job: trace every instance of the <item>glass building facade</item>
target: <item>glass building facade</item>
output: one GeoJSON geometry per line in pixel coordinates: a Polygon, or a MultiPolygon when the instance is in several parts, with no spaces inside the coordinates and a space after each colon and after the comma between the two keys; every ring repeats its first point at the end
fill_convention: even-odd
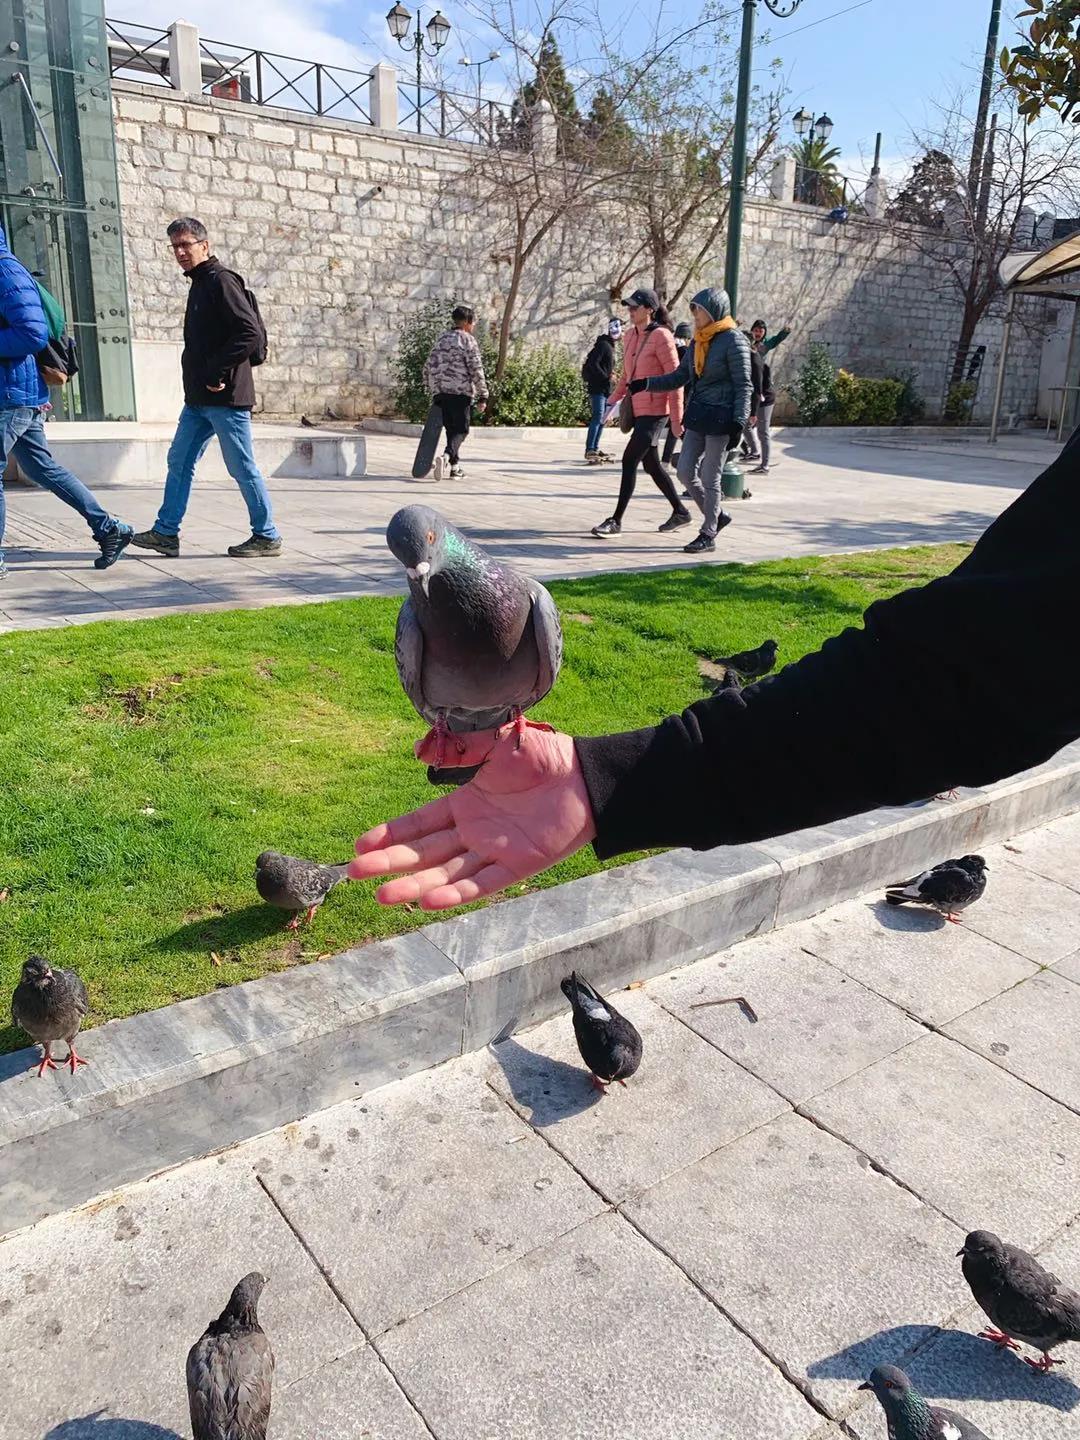
{"type": "Polygon", "coordinates": [[[0,0],[0,219],[13,252],[60,301],[78,346],[81,373],[54,397],[58,418],[89,420],[130,420],[135,418],[131,346],[103,0],[0,0]]]}

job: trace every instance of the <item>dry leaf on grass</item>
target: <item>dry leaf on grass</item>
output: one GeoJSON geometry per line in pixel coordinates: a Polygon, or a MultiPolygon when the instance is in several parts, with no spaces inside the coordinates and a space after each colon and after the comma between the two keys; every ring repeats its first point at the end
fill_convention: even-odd
{"type": "Polygon", "coordinates": [[[222,967],[222,962],[221,957],[215,952],[210,952],[210,958],[211,964],[215,967],[222,967]]]}
{"type": "Polygon", "coordinates": [[[0,903],[6,902],[10,897],[10,893],[9,889],[5,887],[6,888],[0,889],[0,903]]]}

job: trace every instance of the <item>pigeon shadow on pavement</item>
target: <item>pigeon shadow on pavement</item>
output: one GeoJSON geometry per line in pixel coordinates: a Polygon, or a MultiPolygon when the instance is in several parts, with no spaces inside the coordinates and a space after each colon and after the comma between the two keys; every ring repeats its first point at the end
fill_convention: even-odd
{"type": "Polygon", "coordinates": [[[291,939],[296,932],[287,932],[285,926],[290,917],[288,912],[260,903],[218,915],[207,916],[188,923],[157,940],[151,948],[167,952],[177,951],[204,954],[208,951],[223,951],[261,939],[280,931],[284,942],[291,939]]]}
{"type": "Polygon", "coordinates": [[[883,928],[911,933],[929,933],[945,929],[949,922],[935,910],[923,907],[891,905],[882,899],[871,903],[869,907],[874,913],[883,928]]]}
{"type": "Polygon", "coordinates": [[[85,1416],[64,1421],[53,1427],[43,1436],[41,1440],[183,1440],[177,1431],[149,1422],[110,1416],[103,1411],[96,1411],[85,1416]]]}
{"type": "MultiPolygon", "coordinates": [[[[0,1053],[0,1084],[28,1068],[28,1063],[24,1051],[33,1046],[36,1055],[40,1056],[40,1051],[20,1028],[13,1025],[0,1027],[0,1048],[7,1053],[0,1053]]],[[[57,1046],[59,1053],[63,1053],[61,1048],[57,1046]]]]}
{"type": "Polygon", "coordinates": [[[516,1105],[526,1112],[529,1123],[538,1128],[545,1128],[589,1109],[604,1097],[593,1084],[591,1074],[582,1066],[577,1066],[530,1051],[512,1039],[507,1039],[492,1048],[491,1052],[503,1071],[516,1105]]]}
{"type": "Polygon", "coordinates": [[[938,1326],[910,1324],[881,1330],[834,1353],[808,1364],[806,1372],[809,1380],[865,1380],[875,1365],[887,1363],[904,1365],[907,1357],[939,1333],[938,1326]]]}

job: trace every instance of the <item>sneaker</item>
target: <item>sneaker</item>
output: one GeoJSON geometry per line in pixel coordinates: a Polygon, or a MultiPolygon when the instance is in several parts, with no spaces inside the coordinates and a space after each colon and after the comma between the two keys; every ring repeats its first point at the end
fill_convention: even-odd
{"type": "Polygon", "coordinates": [[[137,547],[151,550],[167,558],[178,558],[180,554],[180,546],[178,536],[165,535],[153,529],[142,532],[137,532],[132,534],[129,542],[137,547]]]}
{"type": "Polygon", "coordinates": [[[615,463],[618,458],[608,453],[601,450],[598,452],[598,458],[601,463],[615,463]]]}
{"type": "Polygon", "coordinates": [[[757,475],[768,475],[769,471],[769,467],[765,465],[761,464],[751,471],[749,473],[757,475]]]}
{"type": "Polygon", "coordinates": [[[597,463],[601,459],[600,451],[596,450],[586,450],[584,459],[587,464],[597,463]]]}
{"type": "Polygon", "coordinates": [[[239,544],[228,547],[227,554],[234,558],[259,558],[280,555],[283,549],[281,538],[271,539],[253,534],[245,541],[239,544]]]}
{"type": "Polygon", "coordinates": [[[688,489],[684,489],[681,493],[681,498],[686,499],[693,499],[693,495],[688,489]]]}
{"type": "MultiPolygon", "coordinates": [[[[717,522],[717,534],[732,522],[732,516],[721,509],[717,522]]],[[[743,492],[748,495],[749,492],[743,492]]]]}
{"type": "Polygon", "coordinates": [[[434,463],[433,474],[433,479],[439,483],[447,478],[449,470],[449,463],[446,456],[441,455],[436,458],[434,463]]]}
{"type": "Polygon", "coordinates": [[[715,551],[716,547],[715,540],[700,533],[693,541],[683,547],[684,553],[693,554],[715,551]]]}
{"type": "Polygon", "coordinates": [[[621,534],[621,523],[616,520],[611,516],[592,529],[591,533],[598,538],[604,538],[615,535],[621,534]]]}
{"type": "Polygon", "coordinates": [[[464,478],[465,474],[464,469],[459,465],[451,465],[449,473],[449,477],[452,479],[459,480],[464,478]]]}
{"type": "Polygon", "coordinates": [[[117,561],[124,550],[132,541],[134,536],[133,528],[125,524],[119,524],[116,530],[100,537],[97,541],[101,554],[93,563],[95,569],[102,570],[109,568],[117,561]]]}
{"type": "Polygon", "coordinates": [[[692,517],[688,511],[673,511],[669,519],[659,525],[658,530],[662,533],[670,532],[689,525],[692,517]]]}

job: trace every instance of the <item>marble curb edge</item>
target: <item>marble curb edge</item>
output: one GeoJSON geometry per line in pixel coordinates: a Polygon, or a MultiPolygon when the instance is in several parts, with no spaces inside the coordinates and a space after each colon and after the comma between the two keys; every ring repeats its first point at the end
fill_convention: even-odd
{"type": "Polygon", "coordinates": [[[91,1065],[71,1077],[65,1070],[37,1080],[29,1048],[0,1058],[0,1236],[187,1160],[205,1155],[486,1045],[512,1018],[520,1029],[565,1009],[558,983],[571,968],[582,970],[603,990],[646,979],[856,896],[950,854],[964,853],[1080,809],[1080,741],[1041,766],[990,788],[963,791],[955,801],[890,808],[752,845],[703,852],[671,851],[518,897],[317,962],[97,1027],[83,1038],[91,1065]]]}

